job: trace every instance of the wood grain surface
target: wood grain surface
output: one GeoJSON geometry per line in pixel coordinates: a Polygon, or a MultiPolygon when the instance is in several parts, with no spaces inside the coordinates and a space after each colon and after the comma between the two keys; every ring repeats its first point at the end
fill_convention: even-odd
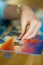
{"type": "Polygon", "coordinates": [[[42,52],[41,56],[29,55],[23,54],[19,54],[12,52],[0,52],[0,65],[43,65],[43,54],[42,52]],[[10,59],[9,57],[7,58],[3,55],[6,54],[11,54],[11,55],[10,59]]]}

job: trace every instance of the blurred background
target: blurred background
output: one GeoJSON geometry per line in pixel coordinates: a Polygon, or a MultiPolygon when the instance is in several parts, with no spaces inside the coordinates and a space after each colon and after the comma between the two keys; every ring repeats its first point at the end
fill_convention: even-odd
{"type": "MultiPolygon", "coordinates": [[[[8,52],[0,52],[0,65],[27,65],[28,64],[28,65],[43,65],[43,52],[42,55],[39,57],[39,56],[35,56],[33,55],[32,57],[31,55],[17,54],[11,52],[11,53],[8,53],[8,52]],[[4,57],[4,54],[7,54],[7,53],[9,54],[12,54],[12,57],[11,58],[6,58],[4,57]],[[6,61],[6,62],[5,62],[6,61]]],[[[42,27],[40,28],[40,30],[41,31],[40,34],[43,34],[43,0],[5,0],[9,4],[15,5],[16,4],[17,5],[17,4],[24,4],[30,6],[35,13],[36,15],[40,20],[42,22],[42,27]]],[[[20,20],[15,20],[13,22],[9,22],[7,21],[7,23],[6,22],[4,22],[4,25],[0,26],[0,35],[1,35],[0,39],[3,36],[3,32],[5,32],[5,33],[10,32],[10,31],[13,26],[14,28],[12,29],[12,32],[16,32],[15,34],[17,33],[17,31],[20,31],[21,29],[18,22],[20,22],[20,20]],[[9,26],[12,24],[12,27],[9,26]],[[17,21],[15,22],[15,21],[17,21]],[[18,21],[18,22],[17,22],[18,21]],[[6,25],[5,25],[6,24],[6,25]],[[6,31],[7,30],[7,31],[6,31]]],[[[11,35],[11,33],[10,34],[11,35]]]]}
{"type": "Polygon", "coordinates": [[[15,4],[23,4],[31,6],[29,7],[38,8],[43,8],[43,0],[5,0],[8,2],[6,3],[15,4]]]}

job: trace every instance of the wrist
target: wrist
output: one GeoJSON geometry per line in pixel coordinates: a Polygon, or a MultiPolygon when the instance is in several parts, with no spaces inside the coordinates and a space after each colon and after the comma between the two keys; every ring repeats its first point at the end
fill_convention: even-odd
{"type": "Polygon", "coordinates": [[[20,15],[21,15],[22,7],[22,5],[20,3],[17,7],[17,14],[20,15]]]}

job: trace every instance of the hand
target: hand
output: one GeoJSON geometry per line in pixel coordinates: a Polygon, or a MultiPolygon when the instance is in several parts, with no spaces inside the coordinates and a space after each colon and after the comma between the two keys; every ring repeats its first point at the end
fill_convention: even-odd
{"type": "Polygon", "coordinates": [[[32,9],[27,6],[23,6],[22,10],[23,8],[21,18],[21,24],[22,32],[20,36],[18,37],[21,38],[22,40],[25,39],[30,39],[36,36],[36,35],[38,31],[41,26],[41,23],[38,19],[35,14],[32,10],[30,10],[32,9]],[[28,30],[27,28],[28,26],[28,30]]]}

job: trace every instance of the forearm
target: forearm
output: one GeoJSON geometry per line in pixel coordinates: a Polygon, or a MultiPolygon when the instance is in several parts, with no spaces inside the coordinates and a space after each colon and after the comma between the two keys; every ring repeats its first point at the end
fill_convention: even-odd
{"type": "Polygon", "coordinates": [[[0,19],[1,19],[14,20],[20,18],[20,15],[22,15],[22,11],[25,7],[23,5],[18,7],[17,5],[9,5],[5,2],[4,1],[0,1],[0,19]],[[20,12],[20,13],[19,14],[19,12],[20,12]]]}
{"type": "Polygon", "coordinates": [[[7,6],[4,12],[5,18],[8,20],[12,20],[20,18],[20,15],[18,15],[17,10],[18,6],[14,5],[7,5],[7,6]]]}
{"type": "Polygon", "coordinates": [[[18,14],[18,11],[21,11],[21,7],[20,7],[20,10],[19,10],[19,7],[17,5],[10,5],[10,4],[9,5],[5,1],[0,1],[0,21],[1,19],[14,20],[20,18],[21,13],[18,14]],[[17,11],[18,10],[18,11],[17,11]]]}

